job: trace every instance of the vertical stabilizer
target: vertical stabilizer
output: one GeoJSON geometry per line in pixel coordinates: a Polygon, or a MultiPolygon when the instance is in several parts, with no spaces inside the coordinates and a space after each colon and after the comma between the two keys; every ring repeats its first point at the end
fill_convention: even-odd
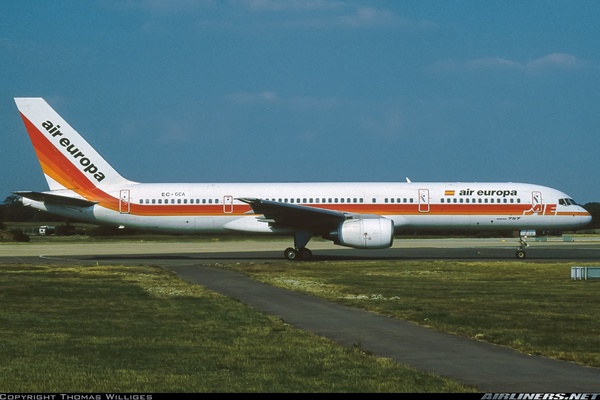
{"type": "Polygon", "coordinates": [[[77,192],[92,190],[97,187],[135,183],[126,180],[74,129],[42,98],[15,98],[15,102],[23,120],[49,186],[50,190],[68,189],[77,192]]]}

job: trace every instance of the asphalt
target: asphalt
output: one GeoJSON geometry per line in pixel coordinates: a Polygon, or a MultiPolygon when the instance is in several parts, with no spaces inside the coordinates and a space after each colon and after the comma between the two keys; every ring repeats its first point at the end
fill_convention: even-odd
{"type": "Polygon", "coordinates": [[[421,370],[432,372],[468,384],[484,392],[496,393],[517,392],[600,392],[600,369],[581,366],[573,363],[519,353],[508,348],[435,331],[404,321],[382,316],[362,310],[344,306],[299,293],[275,287],[255,281],[240,273],[199,265],[195,266],[177,266],[167,267],[189,282],[202,285],[213,291],[232,297],[257,310],[277,317],[293,326],[326,337],[345,346],[359,345],[363,349],[381,357],[385,357],[421,370]]]}

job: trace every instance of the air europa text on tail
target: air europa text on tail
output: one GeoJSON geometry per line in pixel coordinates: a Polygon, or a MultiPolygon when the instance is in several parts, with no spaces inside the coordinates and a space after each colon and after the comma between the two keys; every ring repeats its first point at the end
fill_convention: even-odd
{"type": "Polygon", "coordinates": [[[96,181],[101,182],[105,177],[104,173],[98,170],[98,167],[93,164],[91,160],[74,145],[71,142],[68,138],[63,136],[64,134],[59,129],[61,125],[55,125],[49,120],[41,124],[53,137],[62,136],[58,141],[59,144],[66,149],[67,153],[70,154],[73,159],[79,162],[83,168],[83,171],[91,175],[96,181]]]}

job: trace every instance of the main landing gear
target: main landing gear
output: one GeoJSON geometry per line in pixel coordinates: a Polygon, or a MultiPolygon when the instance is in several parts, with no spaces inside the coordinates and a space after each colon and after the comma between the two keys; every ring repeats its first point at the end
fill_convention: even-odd
{"type": "Polygon", "coordinates": [[[286,259],[293,261],[304,261],[308,260],[312,257],[312,253],[310,249],[304,248],[294,249],[296,248],[289,247],[284,251],[284,255],[286,259]]]}
{"type": "Polygon", "coordinates": [[[308,242],[312,237],[312,233],[300,231],[294,233],[294,248],[290,247],[284,250],[284,257],[289,260],[294,261],[305,261],[309,260],[312,256],[312,252],[305,247],[308,242]]]}
{"type": "Polygon", "coordinates": [[[526,257],[526,253],[524,249],[529,246],[527,242],[527,236],[524,236],[520,238],[519,242],[520,244],[517,249],[516,254],[516,258],[520,259],[524,259],[526,257]]]}

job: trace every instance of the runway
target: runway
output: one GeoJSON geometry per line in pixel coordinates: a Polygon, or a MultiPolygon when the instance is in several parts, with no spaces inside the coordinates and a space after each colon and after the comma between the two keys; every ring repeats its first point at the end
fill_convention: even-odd
{"type": "MultiPolygon", "coordinates": [[[[146,243],[82,244],[76,245],[0,244],[0,263],[148,264],[161,266],[175,272],[183,279],[239,300],[248,306],[275,316],[296,327],[328,338],[346,346],[359,343],[365,351],[472,385],[484,392],[554,392],[558,393],[579,392],[600,392],[600,369],[580,366],[572,363],[534,356],[524,355],[507,348],[434,331],[401,321],[257,282],[242,274],[218,268],[215,263],[256,261],[269,262],[286,262],[283,258],[283,249],[290,244],[287,240],[267,242],[246,241],[242,242],[146,243]]],[[[339,248],[327,243],[315,242],[312,246],[315,260],[408,259],[447,259],[474,260],[495,259],[521,261],[515,258],[516,243],[494,239],[428,239],[405,241],[388,250],[366,251],[339,248]]],[[[531,243],[526,261],[579,262],[600,261],[600,241],[578,239],[572,243],[562,241],[531,243]]]]}
{"type": "MultiPolygon", "coordinates": [[[[284,261],[283,250],[291,245],[291,240],[280,238],[269,240],[240,240],[190,241],[184,239],[178,242],[134,241],[92,243],[88,242],[50,243],[0,243],[0,263],[21,262],[40,262],[39,258],[52,262],[63,259],[85,263],[109,262],[163,265],[197,263],[257,262],[284,261]]],[[[390,249],[367,250],[353,249],[337,246],[327,241],[312,241],[309,246],[313,252],[313,261],[356,260],[409,260],[413,259],[426,260],[448,259],[455,260],[488,260],[550,262],[600,262],[600,236],[585,236],[566,241],[559,237],[540,242],[530,240],[526,260],[517,260],[515,254],[518,244],[518,239],[487,238],[477,239],[448,238],[440,239],[398,239],[390,249]]]]}

